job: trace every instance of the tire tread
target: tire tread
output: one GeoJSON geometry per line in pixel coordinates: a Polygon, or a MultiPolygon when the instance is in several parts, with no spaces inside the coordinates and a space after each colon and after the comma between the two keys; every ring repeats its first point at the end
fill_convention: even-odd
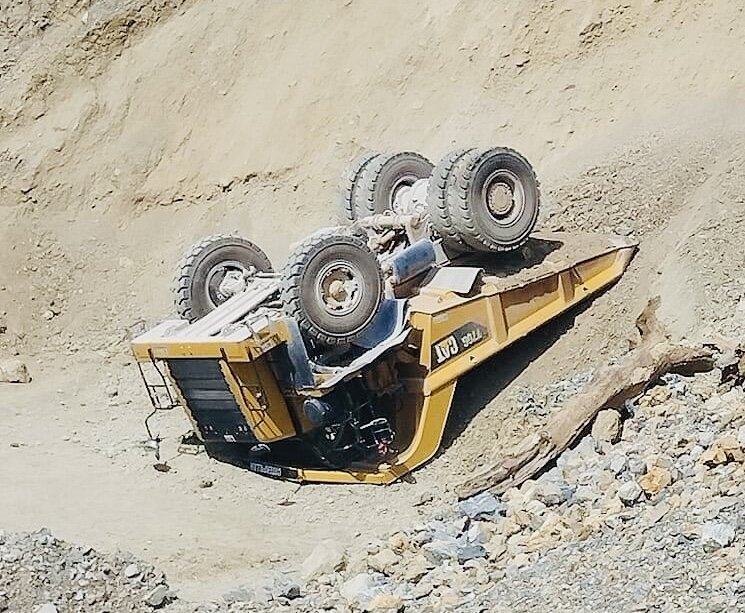
{"type": "Polygon", "coordinates": [[[358,218],[375,214],[381,212],[375,210],[375,198],[380,185],[381,177],[387,166],[399,159],[406,158],[415,159],[427,165],[432,166],[431,162],[424,156],[415,152],[405,151],[394,153],[380,154],[372,160],[364,168],[361,173],[358,189],[359,191],[359,197],[356,210],[358,218]]]}
{"type": "Polygon", "coordinates": [[[339,218],[340,222],[347,225],[353,223],[358,217],[357,211],[358,189],[361,176],[366,166],[372,162],[372,160],[382,154],[375,152],[368,152],[362,154],[355,159],[346,170],[343,175],[339,194],[338,207],[339,218]]]}
{"type": "MultiPolygon", "coordinates": [[[[521,159],[530,170],[536,186],[536,199],[540,202],[540,185],[534,170],[532,166],[525,157],[514,149],[503,147],[497,147],[486,149],[471,149],[458,161],[458,165],[453,170],[454,176],[448,187],[448,206],[454,229],[462,241],[476,251],[499,252],[511,251],[517,249],[529,239],[528,234],[519,242],[508,246],[496,241],[479,230],[475,223],[469,197],[469,192],[475,171],[486,158],[497,153],[507,153],[521,159]]],[[[536,205],[533,224],[539,213],[536,205]]]]}
{"type": "MultiPolygon", "coordinates": [[[[352,335],[342,336],[335,336],[325,333],[309,320],[302,308],[301,286],[304,269],[313,254],[338,243],[340,237],[365,250],[370,251],[366,243],[358,237],[350,234],[340,234],[337,228],[335,233],[330,229],[325,229],[310,236],[293,250],[289,257],[282,276],[280,288],[280,297],[286,315],[296,320],[301,329],[317,342],[327,345],[349,344],[359,336],[359,332],[352,335]]],[[[383,279],[382,273],[379,268],[379,277],[382,288],[383,279]]]]}
{"type": "Polygon", "coordinates": [[[458,149],[447,154],[435,167],[429,182],[427,197],[427,208],[434,228],[445,242],[451,243],[458,247],[463,247],[464,243],[453,224],[448,204],[448,195],[453,178],[453,167],[472,149],[458,149]]]}
{"type": "Polygon", "coordinates": [[[216,234],[207,237],[194,244],[182,257],[177,266],[173,284],[174,302],[178,316],[191,322],[195,320],[192,290],[192,283],[197,267],[204,256],[213,247],[226,241],[234,240],[251,247],[252,251],[262,260],[267,270],[273,270],[270,260],[257,246],[236,234],[216,234]]]}

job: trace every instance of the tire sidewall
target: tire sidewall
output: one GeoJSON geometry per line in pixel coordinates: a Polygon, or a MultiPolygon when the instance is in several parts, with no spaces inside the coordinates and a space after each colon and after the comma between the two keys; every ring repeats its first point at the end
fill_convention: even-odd
{"type": "Polygon", "coordinates": [[[199,256],[197,261],[194,265],[189,288],[192,313],[197,320],[216,308],[208,298],[206,288],[207,278],[211,270],[222,262],[235,261],[247,266],[255,267],[259,272],[272,272],[272,267],[267,257],[251,243],[235,240],[224,239],[211,245],[199,256]]]}
{"type": "Polygon", "coordinates": [[[467,195],[473,223],[477,231],[486,236],[495,243],[509,247],[523,242],[534,228],[539,208],[538,204],[539,194],[536,180],[532,168],[521,157],[510,152],[498,151],[500,152],[490,152],[481,157],[474,168],[467,195]],[[514,174],[522,184],[525,195],[525,211],[509,226],[501,224],[495,220],[489,210],[483,191],[485,183],[494,172],[501,169],[508,170],[514,174]]]}
{"type": "MultiPolygon", "coordinates": [[[[363,211],[358,211],[358,216],[372,215],[384,213],[392,209],[392,196],[399,182],[407,177],[411,177],[415,180],[430,177],[434,166],[425,158],[411,154],[391,158],[383,164],[376,177],[367,179],[372,182],[369,188],[373,190],[372,198],[366,204],[363,211]]],[[[374,164],[369,164],[363,172],[368,172],[373,169],[374,164]]]]}
{"type": "Polygon", "coordinates": [[[350,337],[360,334],[372,321],[377,313],[383,294],[383,286],[378,263],[374,255],[359,248],[350,237],[349,241],[345,243],[319,246],[310,256],[299,281],[301,307],[309,324],[321,335],[336,338],[350,337]],[[344,316],[337,317],[328,313],[316,299],[315,288],[319,274],[325,265],[336,260],[347,261],[358,270],[363,280],[361,289],[362,295],[359,304],[353,312],[344,316]]]}

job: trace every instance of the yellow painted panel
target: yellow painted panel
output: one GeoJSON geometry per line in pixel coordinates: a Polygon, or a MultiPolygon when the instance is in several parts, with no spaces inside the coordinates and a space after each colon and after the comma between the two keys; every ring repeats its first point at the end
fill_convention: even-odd
{"type": "Polygon", "coordinates": [[[227,363],[221,360],[221,367],[226,380],[247,422],[257,439],[263,442],[273,442],[294,436],[296,432],[289,410],[272,371],[264,358],[260,358],[252,362],[227,363]]]}

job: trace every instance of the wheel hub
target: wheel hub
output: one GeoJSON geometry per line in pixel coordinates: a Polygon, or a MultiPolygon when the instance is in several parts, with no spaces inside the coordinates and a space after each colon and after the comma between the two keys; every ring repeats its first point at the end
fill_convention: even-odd
{"type": "Polygon", "coordinates": [[[509,170],[501,169],[494,172],[484,184],[482,195],[489,213],[498,223],[507,225],[511,224],[520,217],[525,205],[525,195],[523,187],[517,176],[509,170]]]}
{"type": "Polygon", "coordinates": [[[501,183],[495,183],[488,189],[487,199],[487,203],[490,210],[495,216],[504,216],[513,208],[514,204],[513,194],[508,185],[501,183]]]}
{"type": "Polygon", "coordinates": [[[355,310],[361,301],[362,295],[359,281],[360,273],[356,268],[347,262],[332,262],[324,267],[320,272],[316,286],[316,296],[319,302],[328,313],[337,316],[344,316],[355,310]]]}
{"type": "Polygon", "coordinates": [[[390,209],[400,213],[407,213],[411,199],[411,191],[418,178],[413,175],[407,175],[398,179],[391,190],[390,199],[390,209]]]}
{"type": "Polygon", "coordinates": [[[247,285],[247,281],[255,272],[255,268],[246,266],[240,262],[234,261],[225,261],[216,265],[208,272],[205,287],[205,293],[209,303],[211,304],[213,308],[218,306],[234,295],[246,289],[247,285]]]}

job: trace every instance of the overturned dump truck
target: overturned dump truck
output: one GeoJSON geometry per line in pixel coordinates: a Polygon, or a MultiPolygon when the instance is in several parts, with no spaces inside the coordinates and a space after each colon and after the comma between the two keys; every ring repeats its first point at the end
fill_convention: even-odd
{"type": "Polygon", "coordinates": [[[588,234],[534,233],[540,198],[537,178],[527,159],[509,148],[462,149],[449,154],[435,167],[418,153],[368,154],[355,161],[343,179],[339,208],[342,226],[321,229],[293,248],[282,272],[276,272],[260,247],[238,236],[217,236],[204,240],[187,253],[177,272],[176,303],[180,318],[164,322],[133,340],[132,346],[155,409],[183,408],[208,451],[231,449],[241,465],[262,475],[305,482],[389,483],[428,461],[439,448],[459,378],[509,345],[621,277],[637,246],[622,238],[588,234]]]}

